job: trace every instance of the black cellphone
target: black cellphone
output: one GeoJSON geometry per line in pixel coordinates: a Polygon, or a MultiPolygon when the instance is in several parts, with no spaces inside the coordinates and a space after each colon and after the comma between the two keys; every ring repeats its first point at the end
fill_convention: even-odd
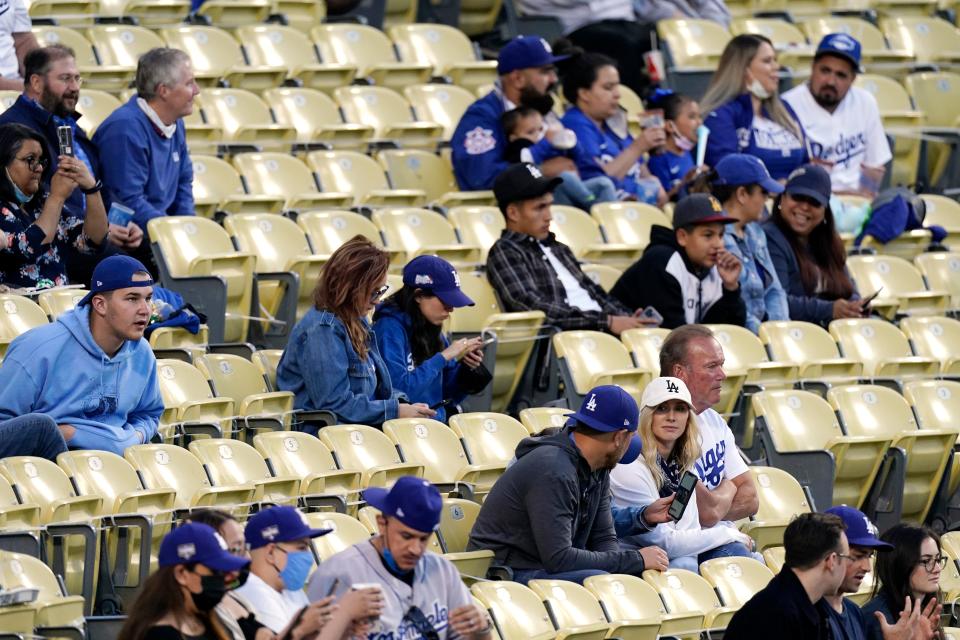
{"type": "Polygon", "coordinates": [[[57,131],[60,155],[74,157],[74,149],[73,132],[71,126],[58,126],[57,131]]]}
{"type": "Polygon", "coordinates": [[[673,501],[668,510],[668,515],[675,521],[679,521],[682,517],[699,480],[698,476],[690,471],[686,471],[681,479],[673,501]]]}
{"type": "Polygon", "coordinates": [[[440,402],[430,406],[430,409],[435,410],[439,409],[439,408],[447,406],[453,403],[455,401],[452,399],[445,399],[440,402]]]}
{"type": "Polygon", "coordinates": [[[293,636],[293,631],[296,629],[304,615],[308,607],[304,605],[298,612],[291,623],[288,628],[289,630],[287,634],[285,634],[281,640],[290,640],[293,636]]]}
{"type": "Polygon", "coordinates": [[[333,595],[339,586],[340,582],[340,578],[335,578],[328,591],[325,597],[329,597],[333,595]]]}
{"type": "Polygon", "coordinates": [[[861,305],[862,308],[866,308],[880,293],[883,289],[882,285],[878,290],[868,297],[862,300],[861,305]]]}

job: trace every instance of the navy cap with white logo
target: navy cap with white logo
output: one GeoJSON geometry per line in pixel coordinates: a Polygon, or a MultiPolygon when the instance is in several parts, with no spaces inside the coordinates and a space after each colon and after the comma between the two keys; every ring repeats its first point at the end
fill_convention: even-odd
{"type": "Polygon", "coordinates": [[[497,69],[498,75],[504,75],[516,70],[549,66],[571,57],[567,55],[554,55],[552,49],[546,40],[538,36],[518,36],[506,44],[499,52],[497,69]]]}
{"type": "Polygon", "coordinates": [[[133,287],[151,287],[155,284],[146,267],[136,259],[126,255],[118,254],[103,259],[96,267],[93,273],[90,292],[78,302],[78,306],[87,305],[95,294],[133,287]],[[133,280],[133,276],[139,274],[147,274],[147,279],[133,280]]]}
{"type": "Polygon", "coordinates": [[[568,415],[567,426],[573,426],[579,422],[597,431],[612,432],[624,430],[634,433],[627,451],[621,459],[619,464],[629,464],[638,458],[642,449],[642,442],[636,433],[639,425],[639,409],[634,398],[622,388],[616,385],[603,385],[592,388],[586,395],[578,411],[568,415]]]}
{"type": "Polygon", "coordinates": [[[287,542],[317,537],[330,533],[333,529],[316,529],[311,527],[302,513],[297,509],[291,506],[277,506],[263,509],[249,519],[245,527],[245,538],[251,550],[257,549],[272,543],[287,542]]]}
{"type": "Polygon", "coordinates": [[[370,505],[381,511],[384,516],[395,517],[403,524],[417,531],[428,533],[436,530],[439,525],[442,511],[442,499],[436,487],[426,480],[412,476],[402,476],[389,490],[384,488],[368,488],[363,493],[363,499],[370,505]]]}
{"type": "Polygon", "coordinates": [[[864,513],[855,508],[845,505],[840,505],[826,510],[827,513],[840,517],[846,528],[845,533],[850,545],[872,548],[882,551],[893,549],[893,545],[882,541],[877,538],[877,528],[864,513]]]}
{"type": "Polygon", "coordinates": [[[404,285],[428,291],[437,296],[444,305],[455,308],[467,306],[474,306],[474,301],[462,291],[458,272],[449,262],[437,256],[429,255],[422,255],[413,259],[404,266],[402,276],[404,285]]]}
{"type": "Polygon", "coordinates": [[[561,177],[547,178],[535,165],[528,163],[518,163],[507,168],[496,177],[493,187],[494,194],[498,204],[502,209],[513,203],[540,197],[546,193],[551,192],[564,181],[561,177]]]}
{"type": "Polygon", "coordinates": [[[250,560],[229,553],[226,543],[220,535],[211,527],[205,524],[188,522],[174,529],[162,539],[158,556],[158,564],[162,567],[183,564],[201,564],[215,571],[227,572],[236,571],[249,564],[250,560]]]}
{"type": "Polygon", "coordinates": [[[829,55],[839,57],[846,60],[851,63],[855,71],[861,71],[861,45],[858,40],[846,33],[831,33],[826,36],[820,41],[815,54],[815,60],[825,55],[829,55]]]}

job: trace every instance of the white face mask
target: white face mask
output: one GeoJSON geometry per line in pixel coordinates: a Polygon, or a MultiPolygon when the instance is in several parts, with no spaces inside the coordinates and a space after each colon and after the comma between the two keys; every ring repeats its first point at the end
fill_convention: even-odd
{"type": "Polygon", "coordinates": [[[754,96],[761,100],[764,100],[770,98],[772,94],[764,88],[758,79],[754,79],[747,87],[747,90],[754,96]]]}

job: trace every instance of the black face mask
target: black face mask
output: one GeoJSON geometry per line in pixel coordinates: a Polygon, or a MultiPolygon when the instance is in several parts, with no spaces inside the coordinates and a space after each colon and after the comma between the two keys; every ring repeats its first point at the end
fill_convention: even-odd
{"type": "Polygon", "coordinates": [[[522,88],[519,98],[519,106],[536,109],[543,117],[551,112],[555,101],[549,92],[542,94],[530,86],[522,88]]]}
{"type": "Polygon", "coordinates": [[[201,593],[191,593],[194,604],[200,612],[207,613],[214,609],[220,602],[224,596],[227,590],[223,575],[212,575],[208,576],[201,576],[201,593]]]}

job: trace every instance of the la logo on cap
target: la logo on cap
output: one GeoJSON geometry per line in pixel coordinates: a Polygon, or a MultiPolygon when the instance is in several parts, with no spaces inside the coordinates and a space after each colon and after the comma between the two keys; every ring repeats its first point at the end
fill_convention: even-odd
{"type": "Polygon", "coordinates": [[[265,539],[272,540],[276,538],[279,533],[279,529],[276,525],[272,525],[261,529],[261,536],[265,539]]]}
{"type": "Polygon", "coordinates": [[[538,179],[543,177],[543,175],[539,169],[535,165],[531,164],[525,164],[528,170],[533,177],[538,179]]]}
{"type": "Polygon", "coordinates": [[[710,195],[709,199],[712,207],[715,212],[722,212],[722,205],[717,199],[710,195]]]}
{"type": "Polygon", "coordinates": [[[830,43],[830,46],[842,50],[852,50],[855,46],[851,38],[845,34],[841,34],[834,37],[830,43]]]}
{"type": "Polygon", "coordinates": [[[667,387],[667,391],[673,393],[678,393],[679,389],[678,385],[677,385],[673,382],[667,379],[666,383],[667,387]]]}
{"type": "Polygon", "coordinates": [[[586,402],[585,408],[590,411],[595,411],[597,406],[596,398],[596,394],[591,394],[591,396],[587,403],[586,402]]]}
{"type": "Polygon", "coordinates": [[[179,558],[187,560],[191,559],[196,553],[196,549],[195,544],[191,543],[185,543],[177,546],[177,554],[179,558]]]}
{"type": "Polygon", "coordinates": [[[548,42],[544,39],[540,37],[540,41],[545,51],[552,54],[552,49],[548,42]]]}
{"type": "Polygon", "coordinates": [[[453,276],[455,285],[457,288],[461,288],[461,284],[458,272],[454,269],[451,272],[453,276]]]}

